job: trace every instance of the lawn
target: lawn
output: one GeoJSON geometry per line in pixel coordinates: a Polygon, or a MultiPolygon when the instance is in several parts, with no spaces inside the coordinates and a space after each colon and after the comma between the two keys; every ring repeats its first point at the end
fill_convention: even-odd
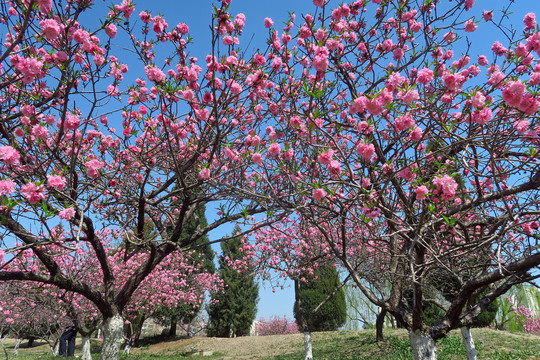
{"type": "MultiPolygon", "coordinates": [[[[130,355],[122,355],[120,359],[140,360],[161,359],[165,360],[189,357],[189,353],[193,350],[214,354],[203,358],[212,359],[233,359],[241,357],[245,359],[294,360],[303,358],[303,336],[299,334],[262,337],[248,337],[232,339],[203,338],[183,339],[163,342],[155,339],[138,348],[134,348],[130,355]]],[[[313,352],[315,360],[330,359],[341,359],[400,360],[413,359],[406,331],[397,329],[385,329],[385,342],[375,343],[375,330],[326,332],[313,334],[313,352]]],[[[540,336],[499,331],[488,329],[472,329],[479,358],[496,360],[533,359],[540,360],[540,336]]],[[[465,351],[458,332],[452,332],[449,336],[438,343],[438,360],[466,359],[465,351]]],[[[32,348],[26,348],[23,342],[16,360],[45,359],[53,359],[46,344],[42,343],[32,348]]],[[[14,342],[8,339],[5,343],[5,350],[11,359],[14,342]]],[[[80,355],[81,350],[79,342],[76,349],[76,355],[80,355]]],[[[97,340],[94,340],[93,349],[98,350],[97,340]]],[[[93,357],[98,360],[100,353],[94,352],[93,357]]]]}

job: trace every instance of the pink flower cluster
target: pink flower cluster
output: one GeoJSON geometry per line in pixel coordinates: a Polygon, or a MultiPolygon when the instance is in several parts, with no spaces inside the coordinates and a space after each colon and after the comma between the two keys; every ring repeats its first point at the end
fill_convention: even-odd
{"type": "Polygon", "coordinates": [[[262,318],[255,324],[255,330],[257,335],[261,336],[278,335],[293,334],[299,332],[298,327],[295,321],[287,318],[287,317],[272,316],[268,321],[262,318]]]}
{"type": "Polygon", "coordinates": [[[436,177],[432,182],[437,188],[434,193],[440,194],[444,200],[451,200],[455,195],[458,185],[456,181],[450,176],[445,174],[444,176],[440,177],[436,177]]]}

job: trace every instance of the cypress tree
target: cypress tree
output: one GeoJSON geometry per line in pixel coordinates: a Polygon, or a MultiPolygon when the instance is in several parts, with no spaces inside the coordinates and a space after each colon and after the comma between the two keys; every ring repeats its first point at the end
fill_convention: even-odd
{"type": "MultiPolygon", "coordinates": [[[[179,303],[174,307],[163,307],[157,310],[153,316],[161,321],[161,323],[169,327],[168,336],[173,337],[176,335],[177,323],[188,324],[197,316],[200,311],[200,305],[187,304],[183,303],[179,303]]],[[[201,272],[211,273],[215,273],[216,269],[214,262],[214,252],[211,247],[208,237],[205,235],[199,238],[192,246],[194,249],[194,254],[189,258],[192,265],[202,265],[201,272]]],[[[207,221],[205,213],[206,209],[205,205],[199,205],[195,212],[197,217],[191,217],[182,230],[181,239],[188,238],[198,227],[203,228],[207,226],[207,221]]]]}
{"type": "MultiPolygon", "coordinates": [[[[344,288],[339,289],[316,313],[312,313],[322,302],[340,286],[340,281],[338,273],[336,269],[333,265],[325,265],[318,268],[314,273],[314,278],[305,282],[300,282],[299,294],[303,307],[305,319],[308,327],[310,331],[334,331],[345,324],[346,320],[347,309],[344,288]]],[[[293,311],[298,324],[299,321],[296,306],[293,311]]]]}
{"type": "MultiPolygon", "coordinates": [[[[209,321],[207,332],[207,336],[218,337],[232,337],[249,335],[250,329],[256,315],[259,290],[258,285],[254,279],[253,268],[244,254],[240,249],[242,246],[241,237],[239,236],[221,243],[222,253],[218,259],[219,267],[219,274],[224,283],[224,291],[212,294],[212,302],[208,307],[209,321]],[[247,268],[240,272],[234,266],[235,261],[243,262],[247,261],[247,268]]],[[[238,226],[234,230],[233,235],[242,232],[238,226]]]]}

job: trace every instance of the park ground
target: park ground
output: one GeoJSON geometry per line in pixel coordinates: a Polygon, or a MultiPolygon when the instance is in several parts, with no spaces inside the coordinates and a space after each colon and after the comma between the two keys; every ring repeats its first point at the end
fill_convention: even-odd
{"type": "MultiPolygon", "coordinates": [[[[189,358],[194,355],[201,359],[261,359],[286,360],[301,359],[303,352],[303,334],[284,335],[249,337],[241,337],[232,339],[197,337],[189,339],[178,339],[163,341],[158,338],[145,339],[141,346],[133,349],[129,355],[123,355],[121,359],[137,360],[158,359],[167,360],[189,358]]],[[[328,359],[371,360],[404,360],[413,359],[407,335],[405,330],[385,329],[385,342],[376,344],[374,330],[326,332],[313,333],[314,356],[316,360],[328,359]]],[[[513,360],[517,359],[540,360],[540,335],[507,332],[488,329],[473,329],[473,334],[480,359],[501,360],[513,360]]],[[[438,347],[438,359],[465,359],[465,351],[458,332],[452,332],[449,337],[440,341],[438,347]]],[[[49,353],[47,344],[42,343],[28,349],[23,342],[17,357],[12,356],[13,340],[8,339],[3,342],[10,359],[22,360],[39,359],[54,359],[49,353]]],[[[99,357],[98,350],[99,344],[93,342],[94,359],[99,357]]],[[[75,355],[80,355],[80,345],[78,341],[75,355]]]]}

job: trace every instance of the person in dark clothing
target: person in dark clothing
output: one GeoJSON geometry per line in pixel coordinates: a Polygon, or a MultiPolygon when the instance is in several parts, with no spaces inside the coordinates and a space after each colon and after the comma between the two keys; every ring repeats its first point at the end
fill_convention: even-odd
{"type": "Polygon", "coordinates": [[[73,321],[69,321],[64,330],[60,338],[59,351],[59,356],[70,356],[70,357],[74,356],[75,345],[76,333],[76,329],[73,321]],[[66,341],[67,343],[67,355],[66,352],[66,341]]]}

